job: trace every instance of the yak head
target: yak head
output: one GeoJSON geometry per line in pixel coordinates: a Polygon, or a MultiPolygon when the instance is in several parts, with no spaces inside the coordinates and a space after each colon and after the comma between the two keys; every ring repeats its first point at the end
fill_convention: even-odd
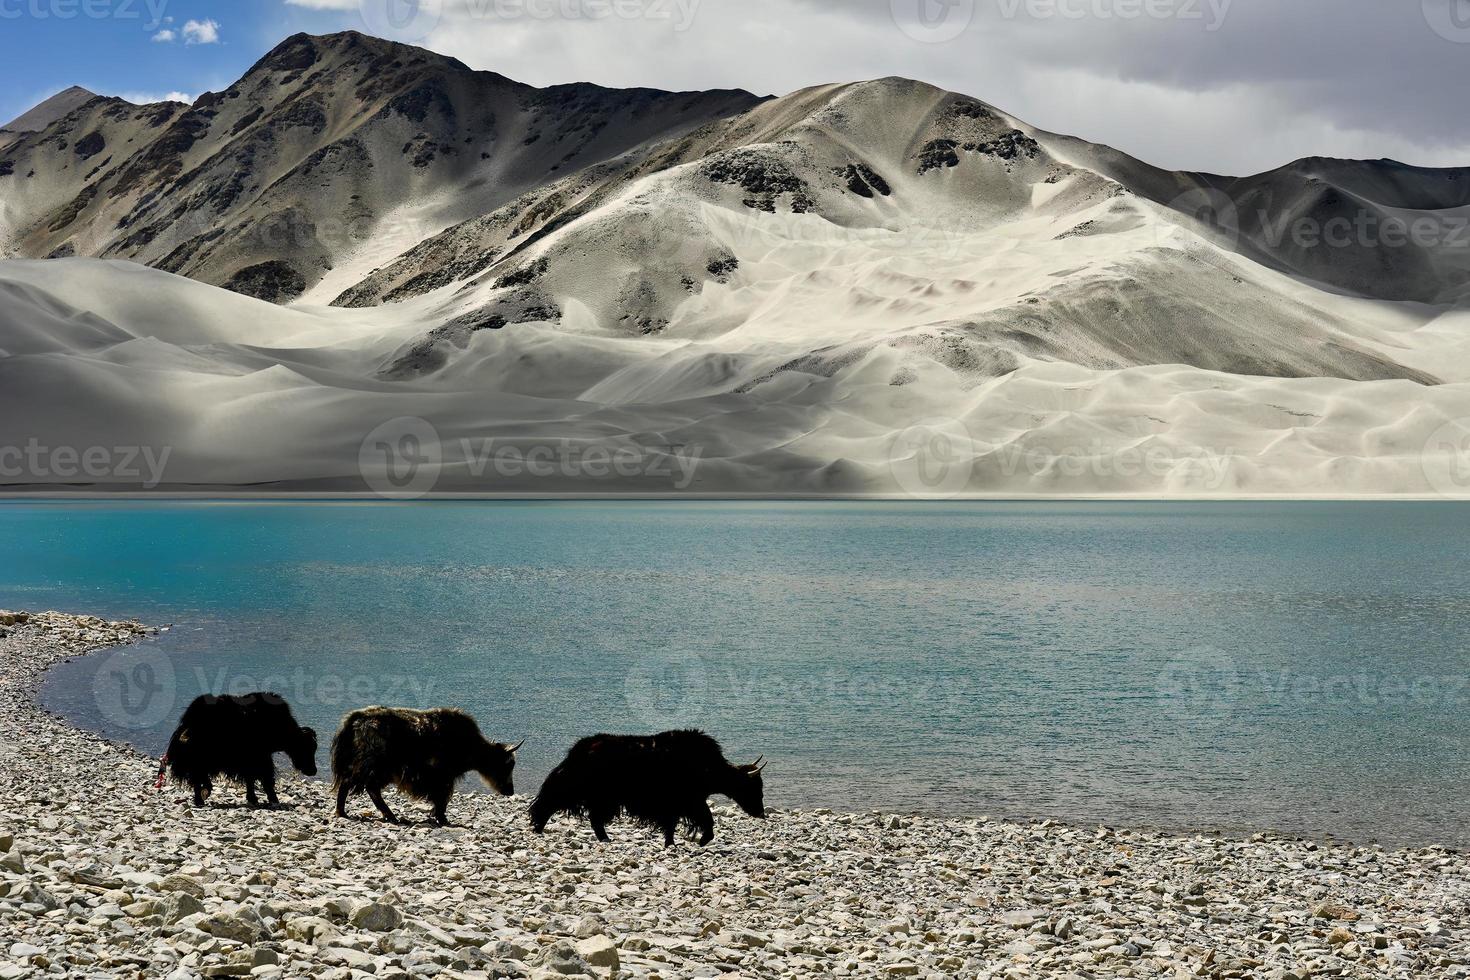
{"type": "Polygon", "coordinates": [[[516,753],[525,741],[512,746],[483,740],[475,763],[474,768],[492,789],[504,796],[514,795],[513,773],[516,753]]]}
{"type": "Polygon", "coordinates": [[[760,757],[752,764],[740,766],[732,766],[732,776],[731,783],[726,794],[745,812],[753,817],[762,818],[766,816],[763,800],[763,780],[762,773],[765,766],[760,757]]]}
{"type": "Polygon", "coordinates": [[[315,776],[318,770],[316,759],[318,744],[317,732],[309,727],[299,727],[289,738],[285,750],[293,766],[305,776],[315,776]]]}

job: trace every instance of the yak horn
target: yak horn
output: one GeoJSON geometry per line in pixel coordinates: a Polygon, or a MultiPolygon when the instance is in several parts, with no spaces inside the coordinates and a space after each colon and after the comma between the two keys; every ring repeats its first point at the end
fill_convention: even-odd
{"type": "Polygon", "coordinates": [[[525,739],[523,739],[515,745],[508,747],[508,751],[512,754],[516,753],[525,743],[525,739]]]}
{"type": "Polygon", "coordinates": [[[753,770],[759,771],[764,757],[765,756],[761,755],[750,765],[753,770]]]}

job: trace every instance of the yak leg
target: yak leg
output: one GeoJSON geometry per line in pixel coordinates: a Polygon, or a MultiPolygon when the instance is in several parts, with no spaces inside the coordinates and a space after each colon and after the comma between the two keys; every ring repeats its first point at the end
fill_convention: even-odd
{"type": "Polygon", "coordinates": [[[273,808],[279,805],[275,784],[275,768],[273,759],[267,756],[263,761],[260,771],[260,784],[265,793],[269,806],[273,808]]]}
{"type": "Polygon", "coordinates": [[[696,826],[700,833],[698,842],[700,846],[707,846],[715,837],[715,827],[713,815],[707,803],[702,801],[691,809],[690,818],[696,826]]]}
{"type": "Polygon", "coordinates": [[[443,828],[451,825],[447,815],[447,806],[452,796],[452,789],[437,794],[431,800],[433,808],[432,813],[432,818],[435,823],[443,828]]]}
{"type": "Polygon", "coordinates": [[[336,812],[337,816],[345,818],[347,816],[345,808],[349,793],[348,787],[345,784],[338,787],[336,812]]]}
{"type": "Polygon", "coordinates": [[[399,819],[388,806],[382,796],[381,790],[377,788],[369,788],[368,791],[370,798],[382,815],[385,821],[391,824],[395,824],[399,823],[399,819]]]}
{"type": "Polygon", "coordinates": [[[260,805],[256,790],[256,780],[252,779],[246,779],[246,795],[248,807],[256,808],[260,805]]]}
{"type": "Polygon", "coordinates": [[[589,808],[588,813],[589,821],[598,841],[606,843],[610,840],[606,831],[606,825],[615,817],[615,812],[610,812],[606,809],[594,808],[589,808]]]}
{"type": "Polygon", "coordinates": [[[665,846],[670,848],[674,846],[675,833],[677,829],[678,822],[677,818],[671,819],[665,819],[660,822],[660,829],[662,830],[665,840],[665,846]]]}
{"type": "Polygon", "coordinates": [[[194,806],[199,807],[203,807],[208,796],[213,788],[211,784],[207,779],[193,783],[194,806]]]}

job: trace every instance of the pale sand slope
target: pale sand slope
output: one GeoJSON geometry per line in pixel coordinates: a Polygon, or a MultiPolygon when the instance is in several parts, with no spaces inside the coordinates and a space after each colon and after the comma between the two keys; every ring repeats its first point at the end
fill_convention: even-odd
{"type": "MultiPolygon", "coordinates": [[[[146,446],[170,450],[165,485],[251,485],[364,490],[359,452],[370,431],[402,415],[426,418],[438,429],[445,465],[436,489],[511,492],[608,491],[1085,494],[1427,494],[1457,491],[1470,406],[1470,382],[1426,386],[1409,380],[1272,379],[1165,364],[1102,370],[1018,355],[1015,370],[1001,375],[968,362],[957,341],[901,327],[903,310],[998,286],[963,289],[940,272],[927,287],[871,265],[864,246],[831,245],[821,295],[887,290],[881,314],[822,317],[807,273],[785,280],[776,272],[748,289],[768,294],[773,312],[718,337],[632,338],[526,326],[472,334],[451,364],[428,376],[389,381],[378,372],[420,328],[433,297],[373,310],[285,309],[125,263],[78,260],[0,263],[0,446],[146,446]],[[512,447],[550,446],[563,455],[593,446],[626,448],[646,462],[636,475],[606,475],[564,466],[548,477],[483,467],[484,439],[512,447]]],[[[1447,355],[1460,341],[1440,323],[1416,323],[1402,310],[1360,300],[1357,341],[1366,349],[1412,355],[1427,369],[1465,370],[1447,355]]],[[[46,472],[7,477],[14,486],[96,482],[46,472]]]]}
{"type": "MultiPolygon", "coordinates": [[[[748,340],[844,342],[916,331],[941,338],[994,377],[1027,356],[1105,368],[1175,363],[1234,373],[1294,377],[1444,379],[1400,361],[1421,346],[1402,336],[1463,306],[1470,241],[1445,236],[1440,247],[1391,246],[1369,239],[1309,250],[1256,241],[1254,224],[1232,236],[1195,219],[1190,202],[1212,190],[1202,175],[1164,173],[1102,147],[1049,135],[976,100],[902,78],[798,91],[669,143],[653,162],[632,170],[586,170],[426,241],[338,298],[343,305],[364,306],[433,294],[439,319],[394,367],[393,377],[428,374],[453,359],[465,332],[508,324],[547,321],[577,332],[706,339],[741,330],[748,340]]],[[[1455,171],[1408,173],[1382,208],[1448,229],[1465,211],[1443,187],[1464,188],[1455,171]]],[[[1327,219],[1294,196],[1304,178],[1296,172],[1257,182],[1269,191],[1269,208],[1215,194],[1244,221],[1267,220],[1276,232],[1327,219]]]]}
{"type": "MultiPolygon", "coordinates": [[[[1246,977],[1463,978],[1470,972],[1469,868],[1464,855],[1440,849],[1382,850],[1257,836],[1247,841],[1064,826],[779,810],[759,822],[720,807],[716,842],[705,850],[684,841],[666,852],[657,836],[617,823],[611,844],[597,845],[586,826],[557,819],[543,837],[528,833],[525,800],[459,795],[449,811],[462,826],[445,830],[333,819],[325,785],[284,778],[282,810],[252,812],[238,806],[239,788],[222,783],[212,806],[195,811],[177,789],[151,790],[156,761],[73,730],[39,711],[31,696],[45,667],[61,659],[137,638],[142,627],[52,613],[23,618],[0,612],[0,855],[0,976],[170,977],[471,978],[896,978],[1246,977]]],[[[779,798],[779,759],[767,769],[767,802],[779,798]]],[[[132,653],[117,651],[100,668],[130,668],[132,653]]],[[[425,808],[399,801],[400,813],[422,818],[425,808]]]]}

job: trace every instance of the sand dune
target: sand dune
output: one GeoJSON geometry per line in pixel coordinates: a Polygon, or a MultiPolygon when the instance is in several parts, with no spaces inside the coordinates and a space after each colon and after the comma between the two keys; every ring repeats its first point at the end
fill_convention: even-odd
{"type": "MultiPolygon", "coordinates": [[[[0,446],[148,446],[168,453],[165,488],[238,486],[341,491],[366,491],[390,461],[363,463],[364,442],[375,429],[407,415],[432,425],[438,492],[548,493],[585,492],[1172,495],[1437,493],[1458,487],[1462,435],[1470,438],[1470,384],[1251,377],[1174,364],[1102,369],[1026,357],[1004,375],[968,370],[946,349],[893,337],[836,347],[728,337],[686,341],[567,334],[531,327],[476,333],[450,367],[428,380],[384,382],[373,371],[417,327],[422,311],[409,304],[374,310],[289,310],[125,263],[70,260],[0,264],[0,321],[8,355],[0,359],[0,446]],[[540,474],[486,462],[498,450],[520,459],[542,447],[554,471],[540,474]],[[627,472],[602,473],[597,453],[622,452],[627,472]],[[42,285],[60,275],[66,294],[42,285]],[[335,336],[331,345],[292,345],[335,336]]],[[[11,485],[131,484],[127,479],[58,479],[50,472],[6,479],[11,485]]]]}

